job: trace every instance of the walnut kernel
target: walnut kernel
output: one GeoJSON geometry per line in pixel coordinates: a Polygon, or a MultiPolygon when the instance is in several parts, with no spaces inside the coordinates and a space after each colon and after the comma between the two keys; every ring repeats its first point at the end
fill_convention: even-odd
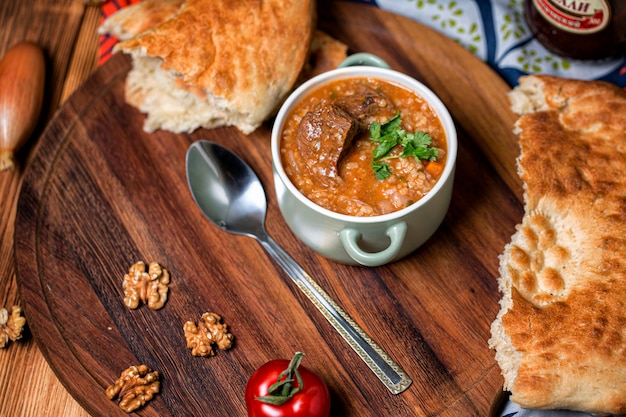
{"type": "Polygon", "coordinates": [[[192,321],[187,321],[183,327],[187,343],[187,347],[191,349],[193,356],[213,356],[215,353],[213,349],[213,345],[217,345],[220,350],[226,350],[232,347],[234,336],[228,332],[227,325],[220,322],[221,318],[218,314],[206,312],[202,316],[202,320],[197,324],[192,321]]]}
{"type": "Polygon", "coordinates": [[[124,275],[123,287],[125,296],[124,301],[125,305],[131,309],[135,309],[139,307],[140,303],[147,303],[151,309],[156,310],[162,308],[167,300],[170,279],[168,271],[155,262],[150,263],[147,272],[145,262],[139,261],[131,266],[128,273],[124,275]]]}
{"type": "Polygon", "coordinates": [[[112,385],[108,387],[105,392],[108,398],[112,400],[116,398],[120,398],[119,407],[126,412],[130,413],[144,406],[147,402],[151,400],[155,394],[159,393],[160,388],[159,375],[157,371],[153,371],[144,364],[136,366],[132,366],[123,371],[119,379],[112,385]]]}
{"type": "Polygon", "coordinates": [[[10,315],[6,308],[0,308],[0,348],[5,348],[8,344],[10,340],[14,342],[22,337],[23,330],[27,320],[21,316],[21,308],[18,306],[13,306],[10,315]]]}

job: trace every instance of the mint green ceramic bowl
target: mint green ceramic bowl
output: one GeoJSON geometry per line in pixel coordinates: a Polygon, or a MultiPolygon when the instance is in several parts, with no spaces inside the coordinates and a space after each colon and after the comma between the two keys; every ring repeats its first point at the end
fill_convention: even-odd
{"type": "Polygon", "coordinates": [[[435,233],[445,217],[451,200],[458,145],[455,126],[447,108],[435,94],[423,84],[404,74],[389,68],[380,58],[366,54],[357,54],[349,57],[340,68],[318,75],[297,88],[284,103],[278,113],[272,130],[271,144],[274,184],[281,213],[289,227],[298,238],[312,249],[325,257],[337,262],[352,265],[379,266],[405,257],[422,245],[435,233]],[[280,142],[285,119],[294,105],[311,91],[328,82],[343,78],[356,77],[370,76],[390,81],[411,89],[426,100],[436,112],[444,128],[448,147],[444,171],[432,190],[414,204],[393,213],[369,217],[350,216],[334,212],[317,205],[302,194],[289,179],[281,163],[280,142]]]}

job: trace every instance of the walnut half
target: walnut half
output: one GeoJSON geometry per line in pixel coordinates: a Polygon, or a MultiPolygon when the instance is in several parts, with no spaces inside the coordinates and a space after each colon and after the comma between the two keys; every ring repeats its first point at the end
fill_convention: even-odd
{"type": "Polygon", "coordinates": [[[183,327],[188,348],[192,349],[192,356],[214,356],[213,345],[217,345],[220,350],[228,350],[232,345],[234,337],[231,333],[228,333],[228,329],[226,324],[221,323],[221,318],[218,314],[206,312],[202,316],[202,320],[197,325],[192,321],[187,321],[183,327]]]}
{"type": "Polygon", "coordinates": [[[10,340],[14,342],[22,337],[23,330],[27,320],[21,316],[21,308],[18,306],[13,306],[10,315],[6,308],[0,308],[0,348],[4,348],[8,345],[10,340]]]}
{"type": "Polygon", "coordinates": [[[153,371],[144,364],[136,366],[132,366],[123,371],[119,379],[112,385],[107,388],[105,392],[108,398],[112,400],[116,398],[120,398],[119,407],[126,412],[130,413],[144,406],[147,402],[151,400],[155,394],[159,393],[160,388],[159,375],[157,371],[153,371]]]}
{"type": "Polygon", "coordinates": [[[150,264],[147,272],[145,262],[139,261],[131,266],[128,273],[124,275],[123,286],[125,295],[124,300],[125,305],[131,309],[136,309],[142,303],[147,303],[151,309],[156,310],[162,308],[167,300],[170,280],[169,272],[154,261],[150,264]]]}

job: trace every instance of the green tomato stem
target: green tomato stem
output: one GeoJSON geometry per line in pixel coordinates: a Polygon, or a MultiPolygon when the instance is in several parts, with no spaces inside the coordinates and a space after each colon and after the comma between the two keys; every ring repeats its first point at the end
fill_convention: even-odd
{"type": "Polygon", "coordinates": [[[269,404],[276,405],[281,405],[287,402],[303,389],[303,381],[298,369],[303,358],[304,354],[301,352],[296,352],[289,364],[287,369],[279,374],[277,381],[268,388],[268,395],[256,397],[256,400],[269,404]],[[293,386],[294,377],[297,382],[297,386],[293,386]]]}

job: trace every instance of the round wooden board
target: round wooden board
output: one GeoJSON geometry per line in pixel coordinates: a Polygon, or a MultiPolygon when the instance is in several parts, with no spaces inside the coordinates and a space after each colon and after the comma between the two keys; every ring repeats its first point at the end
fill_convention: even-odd
{"type": "Polygon", "coordinates": [[[302,245],[287,228],[279,213],[273,188],[269,145],[270,121],[248,137],[231,128],[195,131],[192,135],[142,131],[144,116],[124,102],[124,81],[131,62],[119,54],[102,66],[65,104],[46,130],[24,181],[17,212],[15,249],[19,282],[29,326],[47,360],[67,389],[94,416],[125,416],[114,401],[107,400],[103,390],[128,366],[144,363],[162,374],[162,392],[138,414],[148,416],[246,416],[243,395],[246,381],[255,369],[270,359],[291,357],[295,351],[305,351],[304,365],[321,374],[332,389],[332,416],[487,415],[502,389],[502,377],[487,343],[490,325],[498,311],[497,258],[522,215],[521,194],[515,168],[517,146],[511,132],[514,118],[508,109],[507,85],[490,69],[452,41],[412,21],[368,6],[334,1],[331,7],[320,6],[319,27],[348,44],[351,52],[375,52],[396,68],[428,84],[447,104],[459,127],[460,148],[453,201],[446,219],[434,237],[408,258],[380,268],[351,267],[328,261],[302,245]],[[205,138],[227,146],[248,161],[264,183],[269,202],[268,231],[414,380],[410,388],[399,396],[390,393],[252,238],[226,234],[205,220],[188,191],[185,174],[185,153],[191,142],[205,138]],[[124,307],[122,280],[130,265],[139,260],[159,262],[171,272],[170,298],[164,308],[155,312],[145,306],[133,311],[124,307]],[[185,344],[182,326],[188,320],[198,320],[206,310],[220,314],[236,338],[235,347],[210,358],[193,357],[185,344]]]}

